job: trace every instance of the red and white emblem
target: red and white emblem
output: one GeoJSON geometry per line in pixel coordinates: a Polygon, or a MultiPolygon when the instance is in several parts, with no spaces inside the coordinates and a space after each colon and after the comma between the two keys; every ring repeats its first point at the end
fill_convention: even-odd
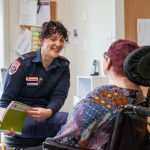
{"type": "Polygon", "coordinates": [[[15,73],[18,69],[21,63],[19,61],[15,61],[11,66],[9,70],[9,74],[11,75],[15,73]]]}

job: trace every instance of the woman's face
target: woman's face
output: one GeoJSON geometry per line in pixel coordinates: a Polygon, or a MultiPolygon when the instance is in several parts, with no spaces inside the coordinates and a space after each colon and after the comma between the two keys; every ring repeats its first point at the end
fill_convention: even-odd
{"type": "Polygon", "coordinates": [[[63,36],[58,33],[53,34],[50,38],[44,38],[42,42],[42,46],[41,48],[44,54],[49,57],[56,58],[60,53],[64,47],[65,43],[65,41],[63,37],[63,36]]]}

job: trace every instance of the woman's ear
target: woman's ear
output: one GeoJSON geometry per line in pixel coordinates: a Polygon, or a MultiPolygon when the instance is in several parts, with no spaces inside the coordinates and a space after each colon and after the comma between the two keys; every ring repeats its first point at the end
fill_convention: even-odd
{"type": "Polygon", "coordinates": [[[105,62],[106,64],[106,69],[109,70],[112,64],[112,62],[110,58],[108,56],[105,61],[107,62],[105,62]]]}
{"type": "Polygon", "coordinates": [[[42,47],[43,45],[43,39],[39,39],[39,47],[42,47]]]}

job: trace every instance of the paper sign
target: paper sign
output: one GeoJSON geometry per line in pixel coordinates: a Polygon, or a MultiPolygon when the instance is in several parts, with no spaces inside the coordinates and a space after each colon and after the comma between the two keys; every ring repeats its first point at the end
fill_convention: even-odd
{"type": "Polygon", "coordinates": [[[148,45],[146,46],[150,45],[150,19],[137,19],[137,40],[139,45],[141,46],[145,46],[148,45]]]}
{"type": "Polygon", "coordinates": [[[27,29],[18,37],[16,44],[15,48],[14,48],[18,53],[22,55],[23,54],[31,51],[31,31],[27,29]]]}
{"type": "Polygon", "coordinates": [[[42,25],[45,21],[46,22],[50,20],[50,0],[40,0],[40,4],[38,4],[37,0],[20,0],[20,25],[34,26],[38,26],[38,27],[42,25]]]}

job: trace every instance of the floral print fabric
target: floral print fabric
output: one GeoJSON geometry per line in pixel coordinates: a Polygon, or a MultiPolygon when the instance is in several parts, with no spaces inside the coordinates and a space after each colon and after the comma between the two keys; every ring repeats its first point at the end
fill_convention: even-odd
{"type": "Polygon", "coordinates": [[[73,109],[71,114],[69,115],[67,123],[66,123],[54,138],[50,139],[50,140],[54,140],[56,142],[73,147],[74,147],[97,150],[103,150],[105,145],[107,144],[111,136],[111,130],[114,124],[117,113],[119,108],[123,105],[128,104],[126,103],[135,104],[139,103],[144,100],[144,95],[143,97],[142,91],[135,90],[122,88],[116,86],[110,85],[106,85],[97,88],[88,94],[85,99],[84,99],[77,104],[73,109]]]}

